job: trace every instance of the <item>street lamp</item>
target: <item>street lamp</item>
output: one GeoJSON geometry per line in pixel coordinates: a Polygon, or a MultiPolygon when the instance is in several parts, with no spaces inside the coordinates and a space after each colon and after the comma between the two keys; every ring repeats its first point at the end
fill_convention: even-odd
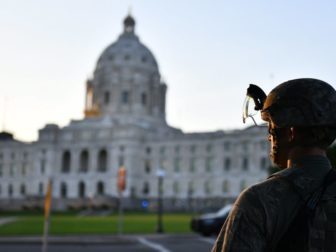
{"type": "Polygon", "coordinates": [[[158,218],[157,229],[157,233],[164,233],[163,226],[162,218],[163,212],[163,204],[162,200],[163,188],[163,180],[165,175],[165,171],[162,169],[158,169],[156,174],[158,178],[158,218]]]}

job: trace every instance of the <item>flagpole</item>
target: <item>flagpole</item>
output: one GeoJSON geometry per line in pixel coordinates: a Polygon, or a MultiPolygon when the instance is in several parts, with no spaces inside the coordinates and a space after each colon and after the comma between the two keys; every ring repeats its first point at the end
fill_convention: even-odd
{"type": "Polygon", "coordinates": [[[50,221],[49,223],[50,218],[48,216],[47,220],[44,221],[44,228],[43,241],[42,252],[47,252],[48,244],[48,239],[49,229],[49,225],[50,221]]]}
{"type": "Polygon", "coordinates": [[[50,223],[50,215],[52,196],[52,180],[53,179],[49,178],[47,192],[45,197],[44,208],[44,230],[42,244],[42,252],[47,252],[48,246],[48,239],[50,223]]]}
{"type": "Polygon", "coordinates": [[[123,231],[123,191],[125,190],[126,186],[126,170],[124,166],[121,166],[118,171],[117,184],[117,188],[119,196],[119,204],[118,208],[119,212],[118,225],[118,234],[121,235],[122,235],[123,231]]]}

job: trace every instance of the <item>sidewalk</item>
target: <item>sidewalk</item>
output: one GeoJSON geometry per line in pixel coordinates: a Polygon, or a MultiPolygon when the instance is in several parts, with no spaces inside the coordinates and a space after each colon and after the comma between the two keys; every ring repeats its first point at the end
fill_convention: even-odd
{"type": "MultiPolygon", "coordinates": [[[[51,236],[47,239],[49,244],[79,244],[83,245],[94,244],[133,244],[138,243],[139,237],[152,238],[156,237],[156,238],[160,237],[164,238],[165,237],[177,238],[178,239],[191,238],[199,235],[191,234],[183,234],[179,235],[175,234],[152,234],[144,235],[139,234],[135,235],[87,235],[55,236],[51,236]]],[[[42,236],[12,236],[6,237],[2,236],[0,239],[0,244],[42,244],[42,236]]]]}
{"type": "MultiPolygon", "coordinates": [[[[106,244],[122,244],[137,243],[136,239],[124,236],[114,235],[103,235],[99,236],[95,235],[96,236],[88,235],[82,235],[78,236],[50,236],[48,239],[48,243],[51,244],[106,244]]],[[[0,237],[0,244],[42,244],[42,236],[10,236],[8,237],[0,237]]]]}

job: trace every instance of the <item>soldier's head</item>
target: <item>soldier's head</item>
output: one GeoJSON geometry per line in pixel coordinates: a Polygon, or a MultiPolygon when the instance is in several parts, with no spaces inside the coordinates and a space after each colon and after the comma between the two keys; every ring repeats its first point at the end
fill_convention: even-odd
{"type": "Polygon", "coordinates": [[[304,149],[311,148],[318,148],[324,150],[333,142],[336,136],[336,92],[332,86],[320,80],[307,78],[305,79],[296,79],[285,82],[276,87],[267,95],[259,96],[261,114],[261,118],[268,123],[269,133],[269,139],[272,145],[270,155],[273,162],[283,168],[287,167],[287,162],[290,151],[294,148],[300,148],[304,149]]]}

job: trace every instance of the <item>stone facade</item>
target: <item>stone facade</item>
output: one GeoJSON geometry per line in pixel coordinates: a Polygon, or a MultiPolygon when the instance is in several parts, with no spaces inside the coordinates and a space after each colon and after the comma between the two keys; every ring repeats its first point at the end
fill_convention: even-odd
{"type": "Polygon", "coordinates": [[[17,141],[8,133],[0,133],[0,208],[10,207],[14,208],[42,206],[42,200],[47,188],[48,179],[53,178],[53,208],[64,209],[71,207],[98,206],[116,206],[118,194],[117,185],[117,175],[119,167],[124,166],[127,172],[126,189],[123,193],[126,208],[141,208],[141,202],[146,199],[153,205],[158,194],[158,170],[164,170],[163,193],[167,208],[178,209],[189,207],[218,206],[233,199],[246,187],[265,179],[269,165],[268,152],[269,147],[266,138],[266,127],[250,127],[243,130],[222,131],[199,133],[185,133],[181,130],[170,126],[166,123],[165,100],[167,86],[161,79],[157,62],[151,52],[140,41],[135,32],[135,20],[129,15],[124,21],[124,30],[116,42],[107,47],[99,58],[93,77],[86,82],[85,118],[71,123],[67,126],[60,129],[57,125],[49,124],[39,131],[39,136],[37,142],[27,143],[17,141]]]}

